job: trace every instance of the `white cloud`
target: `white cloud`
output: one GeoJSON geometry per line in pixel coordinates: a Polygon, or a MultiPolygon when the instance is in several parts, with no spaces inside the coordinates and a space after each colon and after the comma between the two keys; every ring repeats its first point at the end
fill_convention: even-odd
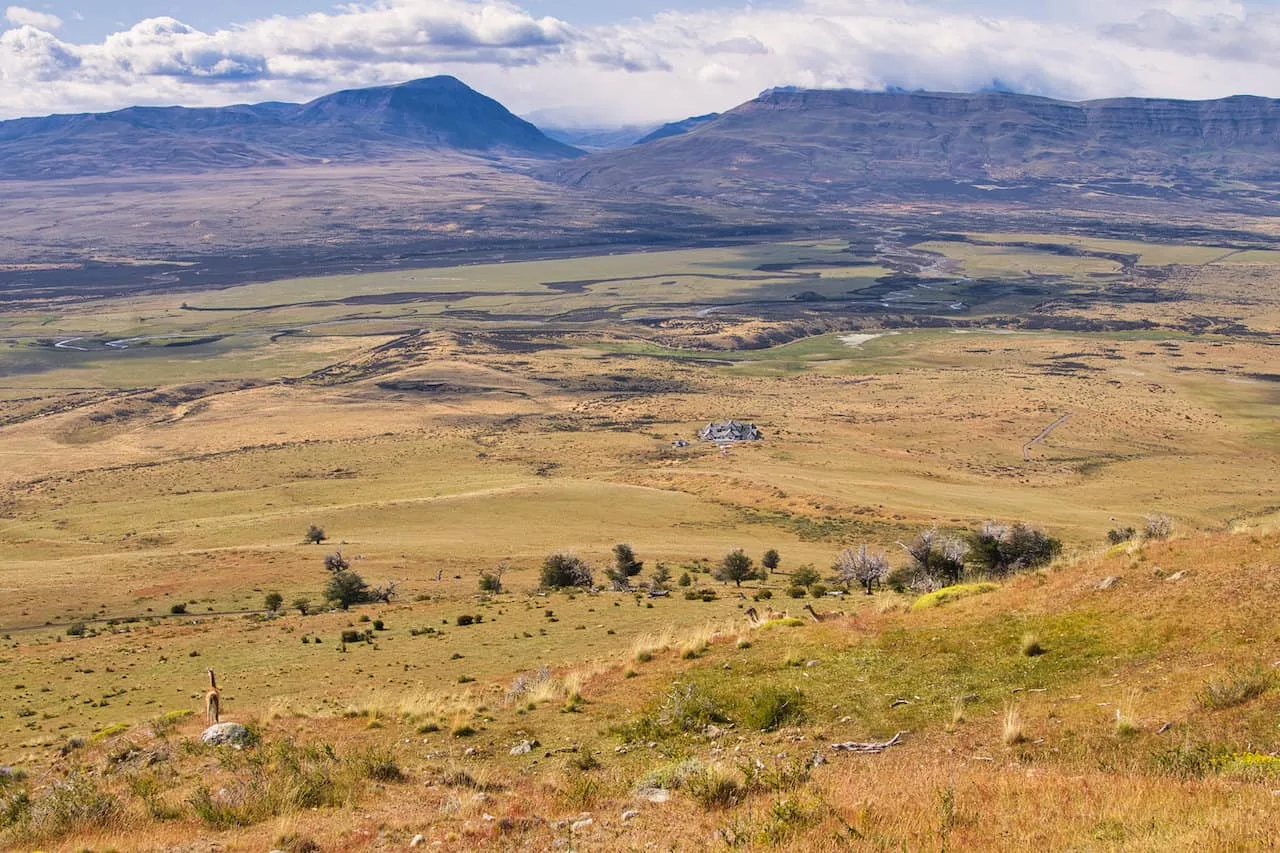
{"type": "MultiPolygon", "coordinates": [[[[786,6],[722,8],[698,12],[667,12],[608,26],[586,27],[535,14],[511,0],[361,0],[309,15],[268,17],[214,32],[202,32],[171,18],[147,18],[94,44],[67,44],[29,19],[0,35],[0,116],[121,107],[133,103],[213,104],[273,99],[302,100],[333,90],[450,72],[521,113],[541,109],[568,110],[591,123],[655,121],[726,109],[776,85],[871,88],[900,87],[962,91],[994,86],[1070,99],[1132,95],[1206,98],[1245,92],[1280,97],[1280,14],[1262,0],[1051,0],[1044,4],[1020,4],[1005,0],[794,0],[786,6]]],[[[5,17],[38,14],[15,5],[5,17]]]]}
{"type": "Polygon", "coordinates": [[[15,5],[10,5],[5,10],[4,17],[9,23],[19,27],[28,26],[48,32],[54,32],[62,26],[63,22],[58,16],[15,5]]]}

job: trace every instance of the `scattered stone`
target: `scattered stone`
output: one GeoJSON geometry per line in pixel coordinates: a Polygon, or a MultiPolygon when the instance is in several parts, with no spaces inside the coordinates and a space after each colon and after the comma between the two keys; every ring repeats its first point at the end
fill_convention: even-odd
{"type": "Polygon", "coordinates": [[[818,666],[820,662],[815,659],[814,660],[810,660],[806,662],[805,667],[810,668],[818,666]]]}
{"type": "Polygon", "coordinates": [[[213,724],[201,734],[201,741],[206,744],[243,746],[251,740],[250,732],[244,725],[232,722],[213,724]]]}
{"type": "Polygon", "coordinates": [[[1186,570],[1182,570],[1168,576],[1165,580],[1171,582],[1182,580],[1188,576],[1188,572],[1186,570]]]}
{"type": "Polygon", "coordinates": [[[622,812],[621,818],[623,822],[628,822],[639,815],[640,811],[637,809],[629,809],[622,812]]]}
{"type": "Polygon", "coordinates": [[[493,815],[486,813],[482,814],[482,820],[486,822],[492,822],[497,819],[493,815]]]}
{"type": "Polygon", "coordinates": [[[669,801],[671,797],[670,792],[664,789],[658,788],[641,788],[636,791],[636,797],[652,803],[665,803],[669,801]]]}
{"type": "Polygon", "coordinates": [[[594,823],[594,818],[590,817],[586,817],[572,823],[570,829],[574,832],[579,832],[590,828],[594,823]]]}
{"type": "Polygon", "coordinates": [[[541,746],[539,742],[535,740],[525,740],[511,749],[510,754],[514,756],[529,754],[535,747],[541,746]]]}
{"type": "Polygon", "coordinates": [[[424,844],[426,840],[423,834],[416,834],[412,839],[409,846],[412,848],[416,848],[424,844]]]}
{"type": "Polygon", "coordinates": [[[1121,578],[1118,576],[1108,576],[1100,581],[1095,585],[1095,589],[1101,591],[1110,589],[1120,582],[1121,578]]]}
{"type": "Polygon", "coordinates": [[[476,755],[479,751],[474,747],[469,747],[464,750],[463,757],[468,757],[476,755]]]}

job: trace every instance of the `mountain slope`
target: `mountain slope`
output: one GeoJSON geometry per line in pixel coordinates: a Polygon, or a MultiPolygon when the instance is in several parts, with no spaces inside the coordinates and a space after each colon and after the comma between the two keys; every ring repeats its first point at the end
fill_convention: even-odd
{"type": "Polygon", "coordinates": [[[687,133],[719,117],[720,113],[710,113],[704,115],[694,116],[678,121],[665,124],[650,133],[635,141],[636,146],[687,133]]]}
{"type": "Polygon", "coordinates": [[[1078,190],[1083,183],[1095,192],[1162,198],[1214,195],[1244,203],[1274,204],[1280,181],[1280,100],[1243,96],[1201,102],[1147,99],[1122,99],[1076,103],[998,92],[967,94],[786,89],[769,91],[687,133],[621,151],[595,154],[554,169],[554,179],[577,186],[665,195],[736,197],[740,201],[844,201],[861,198],[960,198],[1019,199],[1078,190]],[[1231,186],[1238,181],[1256,185],[1252,188],[1231,186]]]}
{"type": "Polygon", "coordinates": [[[135,107],[104,114],[62,115],[0,122],[0,179],[67,178],[147,172],[183,172],[341,160],[353,161],[434,151],[488,152],[545,159],[574,157],[582,152],[547,137],[531,124],[452,77],[440,76],[392,86],[342,91],[302,104],[269,103],[218,108],[135,107]]]}

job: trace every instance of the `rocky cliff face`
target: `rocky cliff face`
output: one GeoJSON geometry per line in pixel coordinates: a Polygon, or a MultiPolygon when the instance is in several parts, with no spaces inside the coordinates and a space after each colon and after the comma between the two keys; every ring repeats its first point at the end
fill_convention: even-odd
{"type": "Polygon", "coordinates": [[[1102,192],[1131,192],[1138,195],[1231,193],[1230,182],[1280,183],[1280,100],[1243,96],[1200,102],[1157,99],[1121,99],[1076,103],[1005,93],[972,94],[775,89],[687,133],[628,150],[591,155],[554,170],[556,179],[576,185],[664,194],[699,195],[726,191],[782,197],[946,197],[989,194],[1036,195],[1055,185],[1089,183],[1102,192]]]}

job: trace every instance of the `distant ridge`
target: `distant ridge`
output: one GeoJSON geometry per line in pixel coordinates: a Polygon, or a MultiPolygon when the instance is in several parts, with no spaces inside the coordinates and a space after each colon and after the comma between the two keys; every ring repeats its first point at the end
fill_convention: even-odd
{"type": "Polygon", "coordinates": [[[647,135],[637,140],[634,144],[640,145],[666,138],[684,134],[719,117],[721,113],[711,113],[703,115],[690,117],[682,120],[665,124],[647,135]]]}
{"type": "Polygon", "coordinates": [[[450,76],[437,76],[396,85],[340,91],[303,104],[267,103],[216,108],[134,107],[108,113],[48,116],[0,122],[0,179],[68,178],[120,174],[189,172],[321,162],[330,160],[359,161],[410,154],[455,151],[547,159],[572,158],[584,152],[547,137],[533,125],[511,114],[505,107],[450,76]]]}
{"type": "Polygon", "coordinates": [[[836,201],[860,198],[1030,200],[1051,191],[1059,197],[1102,194],[1163,199],[1215,196],[1248,209],[1273,209],[1280,204],[1280,101],[1248,95],[1205,101],[1130,98],[1075,102],[997,91],[958,93],[782,89],[772,89],[686,133],[617,151],[594,154],[551,169],[553,178],[576,186],[675,197],[735,197],[739,203],[786,200],[836,201]]]}

